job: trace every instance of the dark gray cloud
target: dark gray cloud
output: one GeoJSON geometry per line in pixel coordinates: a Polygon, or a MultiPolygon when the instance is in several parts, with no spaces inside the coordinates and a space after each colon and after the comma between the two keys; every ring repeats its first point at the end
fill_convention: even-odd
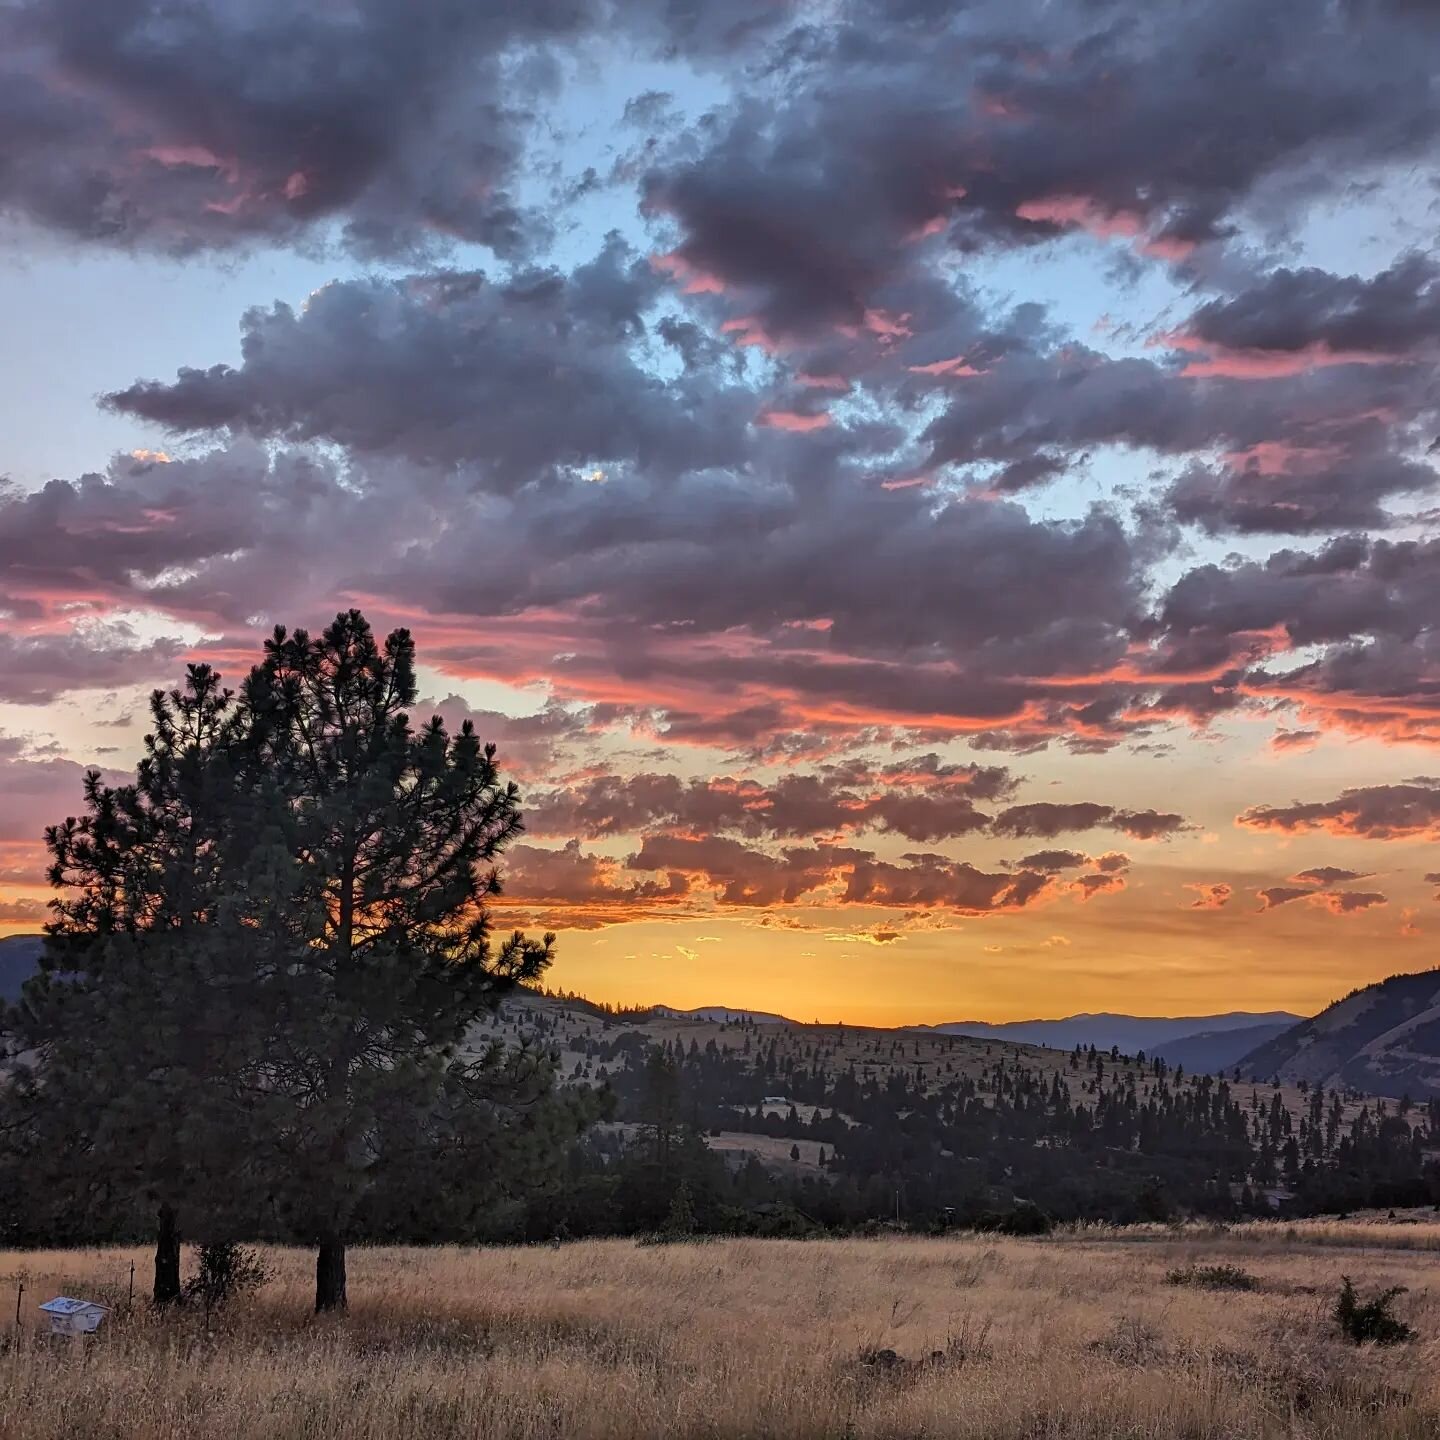
{"type": "Polygon", "coordinates": [[[146,380],[106,397],[106,405],[181,432],[226,430],[268,439],[333,442],[361,455],[404,458],[425,465],[458,467],[484,487],[508,492],[571,468],[622,465],[666,476],[745,462],[747,429],[758,405],[753,391],[721,380],[712,369],[664,378],[637,353],[649,335],[646,317],[661,284],[653,269],[613,235],[595,259],[569,273],[523,269],[508,279],[444,272],[394,279],[336,281],[313,294],[299,313],[284,303],[245,314],[241,365],[182,370],[173,384],[146,380]]]}
{"type": "Polygon", "coordinates": [[[511,253],[524,248],[534,219],[522,215],[509,189],[523,149],[527,97],[507,84],[506,62],[527,48],[574,35],[592,19],[589,0],[544,0],[477,6],[462,0],[443,0],[420,9],[392,0],[351,0],[299,8],[276,0],[108,1],[102,8],[77,0],[30,0],[0,13],[0,206],[85,240],[183,251],[257,240],[288,243],[303,239],[318,221],[337,220],[353,248],[371,255],[406,253],[453,235],[511,253]]]}
{"type": "Polygon", "coordinates": [[[899,17],[867,0],[833,10],[833,22],[796,33],[779,55],[779,79],[706,121],[648,180],[649,203],[680,230],[679,254],[693,272],[718,278],[773,337],[861,323],[886,285],[915,268],[920,238],[935,233],[958,249],[1043,241],[1076,224],[1124,234],[1170,257],[1228,233],[1238,210],[1263,181],[1284,176],[1292,195],[1317,192],[1337,165],[1357,167],[1425,153],[1440,124],[1432,99],[1429,35],[1401,11],[1355,13],[1346,4],[1281,0],[1260,14],[1244,0],[1141,6],[1114,0],[1063,9],[1029,0],[950,6],[912,5],[899,17]]]}
{"type": "Polygon", "coordinates": [[[1440,340],[1440,273],[1432,256],[1410,253],[1373,277],[1339,276],[1317,268],[1278,268],[1249,289],[1201,304],[1186,323],[1185,334],[1199,344],[1225,351],[1280,355],[1319,350],[1346,356],[1393,358],[1431,350],[1440,340]]]}
{"type": "Polygon", "coordinates": [[[1300,534],[1393,524],[1389,506],[1397,497],[1427,493],[1437,485],[1434,468],[1413,451],[1413,426],[1436,417],[1436,397],[1425,373],[1409,365],[1337,366],[1268,375],[1190,373],[1192,362],[1118,358],[1069,342],[1040,348],[1013,347],[989,367],[957,381],[940,374],[926,380],[945,392],[945,409],[923,432],[928,466],[994,467],[988,484],[1001,491],[1025,490],[1085,461],[1100,446],[1152,453],[1163,459],[1190,461],[1165,495],[1171,511],[1180,520],[1212,531],[1300,534]]]}
{"type": "Polygon", "coordinates": [[[730,60],[786,20],[789,6],[756,0],[720,7],[679,0],[427,0],[332,0],[303,6],[275,0],[14,0],[0,9],[0,209],[86,241],[182,252],[252,243],[311,244],[321,224],[337,226],[347,247],[361,256],[411,255],[460,240],[487,245],[501,255],[521,255],[548,227],[548,220],[517,199],[517,179],[538,114],[553,107],[565,57],[583,43],[599,59],[611,43],[699,60],[730,60]]]}
{"type": "Polygon", "coordinates": [[[323,619],[340,595],[361,598],[378,616],[432,614],[426,653],[443,669],[524,681],[544,675],[563,697],[681,716],[694,736],[803,732],[818,709],[854,731],[897,725],[938,735],[1014,723],[1062,734],[1071,713],[1102,735],[1106,717],[1084,713],[1107,682],[1090,678],[1123,660],[1143,601],[1145,551],[1114,515],[1098,509],[1077,521],[1036,520],[1017,504],[957,498],[943,505],[916,489],[886,490],[862,472],[830,469],[825,450],[782,463],[792,440],[779,437],[781,461],[769,476],[712,472],[668,479],[623,472],[601,484],[573,476],[501,496],[478,492],[458,473],[436,477],[376,461],[346,465],[291,449],[272,454],[249,440],[180,460],[119,457],[105,475],[0,496],[0,558],[6,595],[56,625],[77,593],[99,608],[153,608],[237,633],[277,620],[323,619]]]}
{"type": "Polygon", "coordinates": [[[1166,838],[1190,827],[1182,815],[1152,810],[1132,811],[1092,802],[1034,802],[1008,808],[997,815],[993,827],[994,833],[1007,836],[1049,838],[1062,834],[1104,828],[1120,831],[1140,841],[1166,838]]]}
{"type": "Polygon", "coordinates": [[[175,639],[143,640],[129,624],[109,622],[84,631],[69,629],[32,634],[0,628],[0,701],[30,705],[46,705],[68,693],[171,680],[183,661],[187,647],[175,639]]]}
{"type": "Polygon", "coordinates": [[[814,773],[787,774],[770,783],[732,776],[685,780],[670,774],[605,774],[585,777],[570,786],[533,797],[527,812],[527,829],[538,835],[576,835],[589,839],[658,828],[697,834],[732,832],[751,837],[786,838],[873,830],[925,842],[952,839],[986,829],[991,818],[975,802],[1012,792],[1016,782],[1000,767],[939,764],[932,754],[907,767],[823,766],[814,773]]]}
{"type": "Polygon", "coordinates": [[[1300,871],[1291,878],[1294,882],[1326,888],[1369,877],[1370,872],[1357,872],[1334,866],[1320,866],[1300,871]]]}
{"type": "Polygon", "coordinates": [[[1334,540],[1314,551],[1280,550],[1265,559],[1196,567],[1174,585],[1160,606],[1160,647],[1174,667],[1235,664],[1228,691],[1296,708],[1311,723],[1399,739],[1428,740],[1440,733],[1440,688],[1433,677],[1440,654],[1440,544],[1432,540],[1393,541],[1354,535],[1334,540]],[[1306,647],[1305,660],[1286,664],[1285,654],[1306,647]]]}
{"type": "Polygon", "coordinates": [[[1273,886],[1257,890],[1261,911],[1270,910],[1298,902],[1304,902],[1312,907],[1325,909],[1338,916],[1350,915],[1388,904],[1388,897],[1381,893],[1294,886],[1273,886]]]}

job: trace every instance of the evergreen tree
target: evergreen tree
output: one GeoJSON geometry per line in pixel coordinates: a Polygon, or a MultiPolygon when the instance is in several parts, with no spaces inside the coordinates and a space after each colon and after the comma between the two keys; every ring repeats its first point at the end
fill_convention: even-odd
{"type": "Polygon", "coordinates": [[[688,1180],[682,1178],[676,1188],[665,1223],[665,1232],[672,1236],[687,1236],[694,1232],[696,1224],[688,1180]]]}
{"type": "Polygon", "coordinates": [[[8,1101],[12,1140],[29,1151],[32,1178],[96,1229],[115,1224],[136,1199],[152,1208],[157,1228],[153,1299],[163,1304],[180,1298],[180,1230],[184,1216],[210,1228],[208,1239],[249,1220],[259,1199],[255,1160],[255,1084],[264,1046],[251,958],[221,937],[236,920],[234,901],[246,889],[248,852],[235,843],[239,715],[215,673],[206,665],[189,666],[184,687],[151,696],[152,727],[133,784],[109,787],[95,771],[84,778],[84,812],[46,830],[50,881],[58,889],[40,969],[11,1018],[15,1044],[23,1054],[8,1101]]]}
{"type": "Polygon", "coordinates": [[[517,985],[537,978],[550,963],[552,935],[534,943],[518,932],[494,948],[486,899],[500,890],[492,863],[521,829],[517,787],[500,782],[493,746],[482,745],[468,720],[452,738],[438,716],[416,729],[406,713],[416,696],[413,641],[398,629],[380,646],[360,612],[350,610],[317,637],[278,627],[243,689],[246,759],[263,837],[256,846],[274,856],[273,889],[236,942],[255,955],[274,992],[273,1012],[283,1017],[272,1087],[279,1197],[294,1224],[317,1242],[316,1310],[346,1305],[345,1246],[352,1221],[373,1180],[383,1115],[428,1116],[464,1062],[456,1057],[468,1029],[517,985]]]}

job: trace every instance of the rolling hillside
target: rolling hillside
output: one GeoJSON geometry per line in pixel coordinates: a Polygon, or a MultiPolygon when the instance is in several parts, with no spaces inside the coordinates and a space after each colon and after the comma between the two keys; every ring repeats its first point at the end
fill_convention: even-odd
{"type": "MultiPolygon", "coordinates": [[[[1071,1051],[1012,1041],[953,1034],[937,1029],[886,1029],[847,1025],[812,1025],[781,1019],[741,1018],[740,1012],[718,1011],[716,1018],[660,1008],[616,1013],[578,998],[523,993],[506,1002],[497,1016],[472,1030],[472,1045],[478,1051],[491,1038],[539,1040],[559,1055],[561,1074],[571,1081],[600,1082],[613,1076],[624,1041],[745,1054],[773,1045],[777,1073],[819,1069],[832,1077],[852,1069],[858,1078],[885,1083],[902,1076],[925,1092],[940,1090],[959,1080],[984,1081],[998,1062],[1028,1067],[1047,1088],[1057,1080],[1079,1083],[1071,1051]]],[[[1157,1093],[1152,1064],[1140,1064],[1122,1049],[1118,1060],[1111,1061],[1106,1050],[1106,1091],[1133,1085],[1141,1103],[1157,1093]]],[[[1293,1082],[1274,1090],[1269,1075],[1242,1067],[1243,1082],[1234,1088],[1248,1100],[1253,1091],[1268,1105],[1275,1094],[1298,1121],[1307,1098],[1293,1082]]],[[[1346,1101],[1345,1116],[1351,1118],[1363,1102],[1346,1101]]],[[[788,1096],[782,1104],[767,1108],[781,1114],[789,1109],[788,1096]]],[[[785,1087],[777,1081],[774,1093],[782,1095],[785,1087]]],[[[1186,1063],[1187,1074],[1203,1073],[1186,1063]]]]}
{"type": "Polygon", "coordinates": [[[1158,1044],[1149,1052],[1158,1055],[1173,1066],[1182,1066],[1188,1072],[1229,1073],[1257,1048],[1281,1036],[1303,1021],[1296,1017],[1281,1022],[1251,1025],[1231,1029],[1202,1031],[1158,1044]]]}
{"type": "Polygon", "coordinates": [[[1366,1092],[1418,1098],[1440,1097],[1440,969],[1395,976],[1352,993],[1320,1013],[1254,1049],[1239,1062],[1243,1071],[1265,1077],[1278,1076],[1285,1082],[1348,1086],[1366,1092]]]}

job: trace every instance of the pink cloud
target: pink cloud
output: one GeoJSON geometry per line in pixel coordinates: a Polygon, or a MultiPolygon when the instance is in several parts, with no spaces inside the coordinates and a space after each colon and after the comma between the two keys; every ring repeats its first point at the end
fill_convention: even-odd
{"type": "Polygon", "coordinates": [[[1197,336],[1179,330],[1162,333],[1154,337],[1152,344],[1183,352],[1198,354],[1205,358],[1188,361],[1180,372],[1182,376],[1193,378],[1223,377],[1247,379],[1286,378],[1319,368],[1346,365],[1375,365],[1392,363],[1401,357],[1369,351],[1337,351],[1322,342],[1292,351],[1243,350],[1214,345],[1197,336]]]}
{"type": "Polygon", "coordinates": [[[679,251],[650,256],[650,264],[655,270],[669,276],[680,284],[682,293],[690,295],[707,294],[724,294],[726,286],[719,276],[694,266],[679,251]]]}
{"type": "Polygon", "coordinates": [[[982,375],[986,372],[971,365],[964,356],[957,356],[923,365],[913,365],[906,368],[912,373],[952,377],[972,377],[982,375]]]}
{"type": "Polygon", "coordinates": [[[830,416],[824,412],[810,415],[784,410],[767,410],[760,413],[756,423],[773,428],[793,432],[805,433],[827,428],[831,423],[830,416]]]}

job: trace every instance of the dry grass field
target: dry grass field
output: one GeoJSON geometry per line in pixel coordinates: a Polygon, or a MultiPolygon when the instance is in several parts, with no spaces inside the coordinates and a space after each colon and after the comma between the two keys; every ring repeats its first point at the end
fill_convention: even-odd
{"type": "Polygon", "coordinates": [[[971,1437],[988,1440],[1052,1437],[1304,1437],[1369,1440],[1440,1434],[1440,1271],[1426,1247],[1440,1244],[1440,1226],[1343,1225],[1061,1234],[1041,1240],[903,1238],[812,1242],[729,1241],[661,1246],[612,1241],[520,1249],[371,1249],[352,1254],[349,1317],[309,1318],[310,1256],[273,1251],[277,1278],[258,1296],[207,1326],[203,1316],[116,1312],[94,1341],[49,1340],[38,1331],[35,1303],[61,1291],[123,1302],[131,1258],[146,1273],[141,1251],[0,1254],[0,1310],[9,1332],[16,1281],[25,1278],[24,1328],[0,1350],[0,1437],[20,1439],[339,1437],[593,1437],[680,1440],[684,1437],[971,1437]],[[1327,1314],[1344,1271],[1363,1285],[1409,1284],[1399,1310],[1419,1331],[1416,1342],[1390,1350],[1349,1346],[1334,1335],[1327,1314]],[[1259,1280],[1258,1290],[1222,1293],[1166,1284],[1172,1267],[1220,1262],[1241,1265],[1259,1280]]]}

